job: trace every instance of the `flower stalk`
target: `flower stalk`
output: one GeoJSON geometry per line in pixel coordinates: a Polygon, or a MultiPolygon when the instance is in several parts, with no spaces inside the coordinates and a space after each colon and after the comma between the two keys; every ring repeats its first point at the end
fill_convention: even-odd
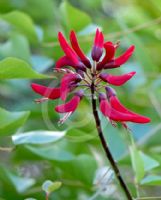
{"type": "Polygon", "coordinates": [[[92,105],[93,115],[95,120],[96,126],[101,143],[109,162],[110,162],[112,168],[115,174],[115,175],[119,182],[121,187],[125,194],[128,200],[133,200],[132,196],[127,186],[122,177],[116,162],[115,161],[105,140],[101,126],[101,124],[98,113],[97,108],[96,100],[95,95],[95,89],[94,80],[91,85],[91,97],[92,105]]]}

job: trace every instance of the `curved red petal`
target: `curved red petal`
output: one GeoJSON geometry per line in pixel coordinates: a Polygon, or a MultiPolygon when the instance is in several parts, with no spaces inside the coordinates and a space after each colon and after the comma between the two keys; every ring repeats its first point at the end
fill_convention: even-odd
{"type": "Polygon", "coordinates": [[[102,61],[101,60],[101,64],[103,64],[103,65],[107,63],[109,61],[113,59],[115,53],[115,49],[116,49],[114,45],[115,44],[113,44],[110,42],[106,42],[104,45],[104,46],[106,53],[102,61]]]}
{"type": "Polygon", "coordinates": [[[100,109],[103,114],[111,120],[117,121],[120,122],[124,122],[128,121],[126,122],[142,123],[149,123],[150,121],[150,119],[146,117],[136,114],[127,113],[123,112],[121,112],[115,109],[111,106],[107,100],[104,100],[100,102],[100,109]]]}
{"type": "Polygon", "coordinates": [[[58,69],[66,66],[70,66],[75,67],[73,63],[71,61],[67,56],[64,56],[62,57],[56,62],[55,67],[56,68],[58,69]]]}
{"type": "Polygon", "coordinates": [[[59,105],[55,107],[55,111],[59,113],[61,113],[74,112],[78,106],[81,99],[79,96],[74,96],[70,101],[65,104],[59,105]]]}
{"type": "Polygon", "coordinates": [[[124,106],[123,106],[119,100],[116,96],[111,96],[109,99],[111,106],[111,107],[120,112],[122,112],[126,114],[129,114],[135,117],[136,118],[138,123],[149,123],[151,121],[150,118],[143,116],[132,111],[128,109],[124,106]]]}
{"type": "Polygon", "coordinates": [[[101,48],[103,48],[104,44],[104,36],[102,32],[100,32],[99,35],[98,42],[98,46],[101,48]]]}
{"type": "Polygon", "coordinates": [[[90,68],[91,66],[90,61],[89,60],[81,49],[78,42],[76,35],[74,31],[71,31],[70,35],[70,39],[72,47],[75,51],[81,60],[86,66],[90,68]]]}
{"type": "Polygon", "coordinates": [[[133,77],[136,72],[132,72],[122,75],[117,76],[109,74],[100,74],[100,78],[106,82],[108,82],[108,83],[116,86],[120,86],[127,82],[127,81],[133,77]]]}
{"type": "Polygon", "coordinates": [[[123,64],[130,58],[133,53],[135,49],[135,46],[133,45],[127,49],[126,52],[119,57],[115,59],[115,65],[118,66],[122,65],[123,64]]]}
{"type": "Polygon", "coordinates": [[[68,48],[72,49],[71,48],[64,36],[60,31],[58,34],[58,38],[60,45],[62,49],[65,53],[66,55],[66,49],[68,48]]]}
{"type": "Polygon", "coordinates": [[[94,41],[94,45],[97,46],[98,44],[99,36],[100,32],[98,28],[96,30],[94,41]]]}
{"type": "Polygon", "coordinates": [[[104,57],[103,57],[102,61],[97,64],[97,70],[99,70],[103,69],[104,65],[106,64],[113,59],[115,52],[116,49],[113,43],[111,42],[106,42],[105,44],[104,42],[104,47],[106,52],[104,57]]]}
{"type": "Polygon", "coordinates": [[[119,112],[112,108],[107,100],[102,100],[100,103],[100,109],[104,116],[108,117],[110,120],[119,121],[130,121],[132,120],[132,116],[130,115],[119,112]]]}
{"type": "Polygon", "coordinates": [[[56,99],[60,97],[60,88],[54,88],[48,87],[34,83],[33,84],[32,82],[31,87],[33,90],[35,92],[41,95],[50,99],[56,99]]]}

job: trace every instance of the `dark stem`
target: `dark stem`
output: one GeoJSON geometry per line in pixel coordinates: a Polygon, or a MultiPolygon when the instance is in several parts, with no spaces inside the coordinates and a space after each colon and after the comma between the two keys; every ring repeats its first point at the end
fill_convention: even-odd
{"type": "Polygon", "coordinates": [[[118,180],[122,189],[124,192],[128,200],[133,200],[132,196],[130,192],[121,175],[118,167],[117,164],[114,159],[110,151],[108,146],[107,145],[102,131],[101,124],[98,114],[97,109],[95,95],[95,89],[94,80],[91,85],[91,89],[92,103],[93,114],[95,119],[96,126],[98,133],[99,137],[101,141],[102,146],[111,165],[111,167],[112,167],[116,177],[117,177],[118,180]]]}

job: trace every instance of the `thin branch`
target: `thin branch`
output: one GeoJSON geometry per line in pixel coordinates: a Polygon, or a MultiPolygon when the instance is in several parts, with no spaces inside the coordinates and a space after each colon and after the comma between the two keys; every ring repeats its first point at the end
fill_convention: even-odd
{"type": "Polygon", "coordinates": [[[118,167],[117,164],[114,159],[110,151],[108,146],[107,145],[102,131],[101,124],[98,114],[96,103],[95,94],[95,90],[94,79],[91,86],[92,105],[93,113],[96,125],[96,126],[101,143],[104,150],[108,159],[115,174],[115,175],[119,182],[121,187],[125,194],[128,200],[133,200],[132,196],[130,192],[121,175],[118,167]]]}

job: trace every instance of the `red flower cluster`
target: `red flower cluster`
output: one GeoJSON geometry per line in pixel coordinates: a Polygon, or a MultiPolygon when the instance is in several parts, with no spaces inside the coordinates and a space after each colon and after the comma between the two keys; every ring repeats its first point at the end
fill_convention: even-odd
{"type": "Polygon", "coordinates": [[[127,128],[126,122],[145,123],[150,122],[150,119],[135,113],[129,110],[122,105],[118,99],[114,90],[110,86],[105,86],[106,93],[99,93],[102,87],[100,82],[105,82],[111,85],[120,86],[124,84],[134,76],[136,72],[132,72],[122,75],[118,75],[118,76],[103,72],[101,71],[109,69],[117,68],[124,64],[128,60],[132,54],[135,48],[132,46],[125,51],[121,56],[115,58],[115,52],[119,45],[118,43],[115,44],[111,42],[104,42],[104,37],[101,31],[98,28],[96,31],[93,48],[92,49],[91,56],[93,63],[86,56],[80,47],[75,33],[74,31],[71,31],[70,36],[70,40],[71,46],[66,40],[61,32],[58,33],[58,37],[60,45],[65,54],[65,55],[58,60],[54,69],[58,72],[64,73],[59,88],[55,88],[47,87],[37,84],[33,83],[31,86],[34,91],[44,97],[35,101],[40,102],[45,101],[49,99],[56,99],[60,98],[61,100],[65,101],[69,93],[73,93],[73,97],[68,102],[61,105],[56,106],[55,111],[59,113],[65,113],[64,117],[59,121],[62,123],[75,111],[79,104],[81,99],[85,95],[83,87],[93,90],[94,86],[94,93],[98,93],[100,105],[100,110],[104,116],[108,118],[113,125],[116,125],[116,122],[120,122],[123,126],[127,128]],[[73,91],[79,87],[81,87],[81,90],[73,91]],[[72,69],[65,68],[68,66],[72,67],[72,69]],[[103,50],[105,51],[103,56],[103,50]]]}

